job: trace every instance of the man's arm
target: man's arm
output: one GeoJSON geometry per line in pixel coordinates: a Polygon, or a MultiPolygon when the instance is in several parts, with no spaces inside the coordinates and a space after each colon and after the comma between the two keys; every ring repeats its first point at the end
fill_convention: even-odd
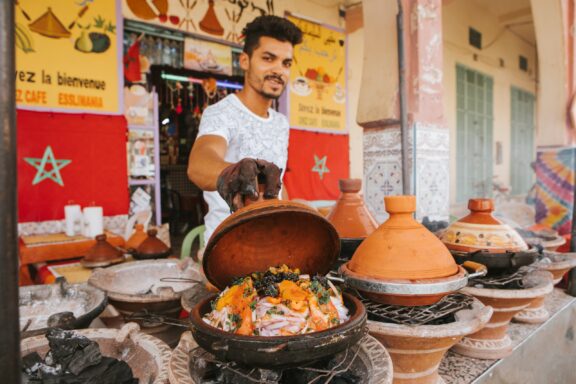
{"type": "Polygon", "coordinates": [[[227,149],[227,142],[223,137],[216,135],[206,135],[197,138],[190,153],[187,173],[190,180],[200,188],[205,191],[215,191],[217,188],[217,181],[219,176],[225,168],[231,165],[231,163],[227,163],[224,159],[227,149]]]}

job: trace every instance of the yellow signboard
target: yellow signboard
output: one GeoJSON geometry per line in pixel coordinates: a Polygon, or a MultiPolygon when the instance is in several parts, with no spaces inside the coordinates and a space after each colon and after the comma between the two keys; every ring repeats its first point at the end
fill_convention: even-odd
{"type": "Polygon", "coordinates": [[[15,28],[16,60],[16,100],[18,108],[72,112],[83,112],[117,114],[122,113],[121,108],[120,95],[122,75],[121,50],[121,19],[119,24],[117,2],[113,0],[20,0],[16,3],[15,28]]]}
{"type": "Polygon", "coordinates": [[[289,119],[291,127],[325,132],[342,133],[347,133],[346,124],[346,58],[345,35],[342,31],[337,30],[301,19],[290,16],[287,18],[295,23],[303,32],[303,43],[296,46],[294,54],[295,58],[291,72],[289,88],[289,119]]]}

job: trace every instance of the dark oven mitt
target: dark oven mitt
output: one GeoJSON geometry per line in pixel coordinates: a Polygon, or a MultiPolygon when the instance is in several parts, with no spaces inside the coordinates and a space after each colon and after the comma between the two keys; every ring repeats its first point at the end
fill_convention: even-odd
{"type": "Polygon", "coordinates": [[[229,166],[222,171],[217,180],[217,190],[233,212],[245,205],[244,202],[245,196],[256,201],[259,197],[259,191],[258,184],[264,185],[264,199],[268,199],[277,198],[281,187],[281,176],[282,170],[272,163],[264,160],[245,158],[238,162],[229,166]]]}

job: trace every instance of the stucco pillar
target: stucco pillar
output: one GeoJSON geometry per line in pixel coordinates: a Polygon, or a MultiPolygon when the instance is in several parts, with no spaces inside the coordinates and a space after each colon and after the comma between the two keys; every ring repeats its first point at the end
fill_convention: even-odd
{"type": "MultiPolygon", "coordinates": [[[[407,68],[407,98],[410,158],[410,173],[418,204],[417,218],[428,216],[432,219],[447,219],[449,214],[449,134],[444,117],[442,76],[443,68],[442,21],[441,17],[442,7],[441,0],[403,0],[404,19],[405,57],[407,68]]],[[[402,194],[402,170],[400,137],[396,19],[397,9],[395,1],[364,0],[363,4],[365,43],[363,76],[358,111],[358,122],[364,129],[364,179],[366,203],[379,222],[387,217],[383,205],[383,196],[402,194]]]]}

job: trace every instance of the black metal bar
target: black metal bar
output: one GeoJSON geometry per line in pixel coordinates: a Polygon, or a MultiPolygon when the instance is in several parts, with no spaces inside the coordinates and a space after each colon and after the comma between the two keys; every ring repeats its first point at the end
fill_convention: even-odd
{"type": "Polygon", "coordinates": [[[20,383],[20,361],[18,301],[18,269],[16,191],[16,137],[15,114],[15,77],[14,0],[0,0],[0,9],[0,121],[2,134],[0,138],[0,328],[0,370],[2,383],[20,383]]]}
{"type": "Polygon", "coordinates": [[[408,195],[412,194],[410,165],[409,156],[408,118],[407,113],[407,106],[406,71],[404,37],[403,11],[402,0],[397,0],[398,7],[397,20],[397,34],[399,81],[400,117],[401,139],[402,177],[403,194],[408,195]]]}

